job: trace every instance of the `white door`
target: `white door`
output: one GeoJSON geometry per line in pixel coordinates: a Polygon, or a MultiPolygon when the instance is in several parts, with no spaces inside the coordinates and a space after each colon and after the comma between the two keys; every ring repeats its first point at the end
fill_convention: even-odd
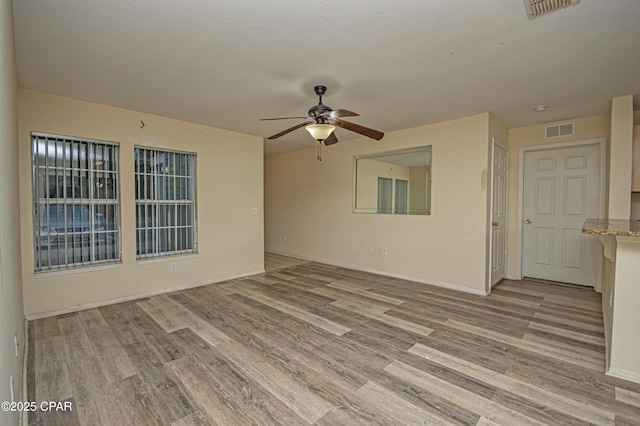
{"type": "Polygon", "coordinates": [[[601,199],[600,145],[585,145],[580,146],[543,150],[529,151],[524,154],[523,233],[523,276],[591,286],[595,286],[597,281],[598,267],[601,257],[601,246],[597,240],[580,232],[587,217],[595,218],[599,216],[601,199]]]}
{"type": "Polygon", "coordinates": [[[506,231],[505,233],[506,221],[507,191],[507,153],[505,149],[494,143],[493,168],[492,191],[491,258],[491,286],[493,286],[505,277],[506,251],[506,231]]]}

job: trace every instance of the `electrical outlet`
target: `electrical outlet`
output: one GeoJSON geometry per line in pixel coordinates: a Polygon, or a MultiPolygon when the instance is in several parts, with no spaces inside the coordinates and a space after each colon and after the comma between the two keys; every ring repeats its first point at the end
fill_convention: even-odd
{"type": "Polygon", "coordinates": [[[170,271],[171,273],[175,273],[177,271],[177,267],[176,264],[171,264],[170,267],[170,271]]]}
{"type": "Polygon", "coordinates": [[[387,256],[388,252],[386,247],[384,248],[382,248],[382,254],[383,256],[387,256]]]}
{"type": "Polygon", "coordinates": [[[368,253],[371,254],[373,253],[373,247],[371,246],[369,246],[367,250],[368,253]]]}

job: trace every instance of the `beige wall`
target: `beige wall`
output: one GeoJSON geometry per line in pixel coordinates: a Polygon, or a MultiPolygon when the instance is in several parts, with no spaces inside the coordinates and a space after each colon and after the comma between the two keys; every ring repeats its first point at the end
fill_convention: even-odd
{"type": "MultiPolygon", "coordinates": [[[[603,313],[606,330],[608,371],[617,376],[640,382],[640,341],[637,328],[638,306],[640,302],[640,289],[637,284],[640,273],[640,245],[636,238],[617,238],[613,243],[615,260],[604,259],[603,290],[603,313]]],[[[633,210],[632,183],[632,149],[634,116],[632,96],[613,98],[611,116],[611,137],[609,149],[609,197],[607,214],[610,219],[629,219],[633,210]]]]}
{"type": "Polygon", "coordinates": [[[118,300],[220,281],[228,278],[256,273],[263,270],[263,142],[261,138],[205,126],[24,89],[19,89],[20,194],[22,250],[25,314],[32,316],[102,304],[118,300]],[[32,232],[30,131],[73,136],[116,142],[120,143],[120,166],[122,263],[111,267],[86,268],[70,272],[34,274],[32,232]],[[154,260],[136,261],[133,149],[135,145],[195,152],[197,156],[197,210],[199,253],[195,255],[177,256],[154,260]],[[170,273],[170,264],[176,264],[177,272],[170,273]],[[253,207],[258,208],[258,215],[250,214],[253,207]],[[146,125],[141,129],[140,121],[146,125]]]}
{"type": "Polygon", "coordinates": [[[638,285],[640,274],[640,244],[637,238],[618,238],[615,265],[615,288],[613,292],[613,313],[611,336],[611,355],[609,364],[610,372],[619,376],[628,378],[640,383],[640,341],[638,329],[640,298],[640,289],[638,285]]]}
{"type": "Polygon", "coordinates": [[[517,217],[518,211],[518,188],[519,162],[520,149],[524,147],[556,143],[603,138],[609,139],[611,116],[605,115],[568,120],[564,120],[560,122],[551,122],[538,125],[509,129],[509,166],[508,187],[509,208],[508,212],[507,277],[514,279],[520,279],[517,275],[518,231],[517,217]],[[574,136],[568,136],[545,139],[545,126],[567,122],[575,122],[575,132],[574,136]]]}
{"type": "Polygon", "coordinates": [[[487,223],[487,178],[489,113],[386,134],[380,142],[364,138],[339,143],[324,150],[322,162],[317,162],[314,149],[298,151],[267,157],[265,161],[265,244],[267,251],[301,257],[327,263],[383,273],[484,294],[486,290],[485,283],[487,223]],[[353,156],[432,144],[432,210],[430,216],[352,214],[353,156]],[[382,256],[382,248],[387,248],[388,256],[382,256]],[[366,252],[370,245],[374,253],[366,252]]]}
{"type": "Polygon", "coordinates": [[[631,194],[631,220],[640,220],[640,192],[635,192],[631,194]]]}
{"type": "Polygon", "coordinates": [[[607,373],[640,383],[640,339],[638,339],[638,325],[640,318],[640,312],[637,308],[640,304],[640,289],[638,285],[638,278],[640,274],[640,239],[632,237],[621,237],[608,236],[602,237],[611,247],[611,259],[604,258],[603,312],[607,345],[607,373]]]}
{"type": "MultiPolygon", "coordinates": [[[[605,354],[606,370],[608,371],[610,363],[610,354],[611,350],[613,322],[613,303],[615,283],[615,262],[610,259],[603,256],[603,269],[602,300],[602,305],[604,328],[604,332],[606,341],[605,346],[605,354]]],[[[613,250],[614,253],[616,249],[615,238],[611,237],[613,250]]]]}
{"type": "MultiPolygon", "coordinates": [[[[12,4],[10,0],[0,0],[0,149],[2,153],[0,157],[0,229],[0,401],[11,401],[9,382],[12,376],[14,383],[14,396],[17,401],[22,400],[22,362],[25,345],[24,314],[22,292],[22,280],[20,268],[20,221],[18,167],[17,84],[12,15],[12,4]],[[19,341],[19,356],[15,355],[14,338],[17,334],[19,341]]],[[[6,425],[19,424],[19,413],[0,411],[0,424],[6,425]]]]}
{"type": "Polygon", "coordinates": [[[608,219],[629,219],[631,212],[631,204],[632,150],[633,128],[633,96],[629,95],[612,99],[611,118],[611,131],[609,155],[609,194],[608,219]]]}

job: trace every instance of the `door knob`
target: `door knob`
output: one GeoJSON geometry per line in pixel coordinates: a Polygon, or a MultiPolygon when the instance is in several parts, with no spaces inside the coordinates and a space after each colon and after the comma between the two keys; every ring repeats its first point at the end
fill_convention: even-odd
{"type": "Polygon", "coordinates": [[[499,222],[492,222],[492,226],[497,227],[499,226],[499,222]]]}
{"type": "Polygon", "coordinates": [[[529,219],[526,219],[525,223],[527,224],[531,224],[533,222],[529,219]]]}

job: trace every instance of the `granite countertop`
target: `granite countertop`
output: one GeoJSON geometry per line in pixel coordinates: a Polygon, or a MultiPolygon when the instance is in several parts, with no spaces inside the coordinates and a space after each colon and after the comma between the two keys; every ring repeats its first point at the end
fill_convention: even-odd
{"type": "Polygon", "coordinates": [[[587,219],[583,226],[582,232],[587,234],[598,235],[606,235],[630,237],[640,237],[640,221],[636,220],[621,220],[613,219],[609,220],[603,219],[587,219]]]}

